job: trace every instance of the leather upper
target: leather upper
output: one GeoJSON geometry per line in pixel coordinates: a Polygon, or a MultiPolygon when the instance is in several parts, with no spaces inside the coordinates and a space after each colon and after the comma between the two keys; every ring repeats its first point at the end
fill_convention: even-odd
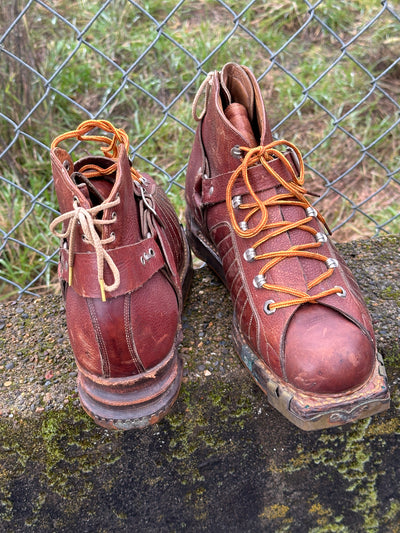
{"type": "MultiPolygon", "coordinates": [[[[92,245],[87,242],[81,226],[77,224],[73,242],[68,237],[61,242],[59,269],[66,305],[67,324],[73,350],[80,367],[101,377],[120,377],[134,375],[150,369],[163,360],[176,342],[182,307],[182,278],[188,263],[188,248],[181,226],[167,197],[150,176],[143,174],[140,184],[131,179],[131,165],[124,146],[120,145],[118,150],[117,169],[111,176],[90,178],[90,184],[96,192],[96,196],[84,182],[79,183],[79,170],[89,164],[107,168],[113,161],[105,157],[85,157],[74,164],[66,151],[59,148],[52,149],[51,156],[54,182],[61,213],[72,212],[77,204],[84,209],[89,209],[103,198],[109,203],[119,199],[118,204],[101,212],[96,216],[108,223],[97,227],[101,240],[110,240],[103,247],[118,269],[120,277],[119,287],[106,293],[106,301],[102,302],[98,276],[98,259],[92,245]],[[73,266],[71,287],[68,285],[69,266],[73,266]],[[69,264],[70,246],[73,246],[73,265],[69,264]]],[[[104,279],[106,286],[112,284],[115,277],[106,261],[104,267],[104,279]]],[[[64,233],[68,225],[64,222],[64,233]]]]}
{"type": "MultiPolygon", "coordinates": [[[[335,294],[323,298],[316,303],[279,308],[272,314],[265,314],[264,306],[267,301],[283,302],[289,298],[287,294],[253,286],[253,280],[266,260],[247,262],[243,254],[260,237],[246,238],[238,236],[233,227],[226,204],[226,189],[228,181],[241,162],[231,151],[236,146],[266,145],[273,141],[258,85],[252,73],[245,67],[229,64],[213,76],[206,112],[199,123],[187,172],[186,195],[188,220],[193,219],[219,255],[235,309],[235,316],[245,340],[256,354],[281,378],[308,392],[337,393],[359,386],[372,372],[375,354],[374,334],[370,318],[356,281],[329,238],[316,251],[339,262],[330,277],[308,291],[307,284],[326,271],[327,267],[323,262],[303,257],[287,257],[267,272],[268,283],[297,289],[312,295],[336,287],[342,288],[341,295],[335,294]],[[226,109],[233,103],[243,104],[238,117],[234,119],[235,112],[226,114],[226,109]],[[247,126],[242,114],[244,107],[247,112],[247,126]],[[250,123],[253,138],[248,132],[250,123]]],[[[263,200],[288,191],[263,166],[257,165],[249,169],[250,181],[255,192],[263,200]]],[[[313,235],[298,228],[283,233],[260,245],[256,254],[267,253],[273,250],[287,250],[294,244],[316,243],[313,235]]],[[[268,207],[268,222],[301,220],[305,217],[305,209],[294,205],[268,207]]],[[[233,187],[232,196],[241,195],[243,203],[250,203],[252,199],[243,180],[239,178],[233,187]]],[[[271,162],[271,166],[288,182],[292,177],[278,159],[271,162]]],[[[308,224],[321,234],[325,229],[316,217],[308,224]]],[[[292,168],[298,173],[296,158],[289,151],[286,155],[292,168]]],[[[237,222],[243,221],[246,213],[237,207],[234,211],[237,222]]]]}

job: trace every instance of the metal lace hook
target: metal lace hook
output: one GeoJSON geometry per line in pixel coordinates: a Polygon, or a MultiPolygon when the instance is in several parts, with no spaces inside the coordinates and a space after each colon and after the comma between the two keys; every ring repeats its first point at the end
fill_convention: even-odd
{"type": "Polygon", "coordinates": [[[145,194],[147,192],[143,185],[148,183],[146,179],[142,176],[141,175],[138,181],[138,183],[142,199],[147,208],[151,211],[156,218],[158,218],[158,215],[154,208],[150,203],[147,198],[145,194]]]}

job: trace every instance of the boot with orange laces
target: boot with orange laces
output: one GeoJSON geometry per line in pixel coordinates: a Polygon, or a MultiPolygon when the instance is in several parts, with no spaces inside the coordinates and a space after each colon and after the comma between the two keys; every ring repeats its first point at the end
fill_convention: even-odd
{"type": "Polygon", "coordinates": [[[248,68],[229,63],[219,72],[210,73],[199,90],[193,106],[195,119],[199,122],[187,172],[186,190],[188,235],[192,250],[216,272],[230,291],[234,306],[233,337],[238,354],[272,405],[298,427],[309,430],[331,427],[372,415],[389,408],[389,396],[384,366],[377,352],[370,318],[356,282],[327,235],[324,219],[309,202],[304,185],[304,164],[299,150],[290,142],[272,139],[259,87],[255,78],[248,68]],[[199,117],[197,111],[199,101],[204,96],[205,106],[199,117]]]}
{"type": "Polygon", "coordinates": [[[91,120],[81,123],[76,130],[56,137],[50,149],[54,183],[61,214],[50,226],[51,231],[61,239],[59,274],[65,302],[68,332],[78,368],[78,392],[83,409],[100,425],[112,429],[127,429],[146,426],[156,422],[167,412],[178,395],[182,373],[182,362],[177,352],[181,336],[181,317],[183,300],[188,288],[192,271],[188,244],[173,208],[165,194],[148,175],[141,174],[132,167],[128,157],[129,142],[126,133],[106,121],[91,120]],[[105,144],[102,156],[87,156],[73,163],[69,154],[57,145],[68,138],[105,144]],[[112,137],[88,134],[94,127],[111,133],[112,137]]]}

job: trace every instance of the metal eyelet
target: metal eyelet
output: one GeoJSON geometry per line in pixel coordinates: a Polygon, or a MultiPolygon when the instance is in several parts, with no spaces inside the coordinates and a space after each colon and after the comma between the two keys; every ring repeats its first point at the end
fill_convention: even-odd
{"type": "Polygon", "coordinates": [[[270,306],[270,304],[272,304],[276,302],[272,299],[265,302],[263,308],[264,312],[268,315],[275,313],[276,309],[276,308],[271,309],[270,306]]]}
{"type": "Polygon", "coordinates": [[[326,234],[321,232],[319,232],[315,234],[315,238],[316,242],[323,243],[327,242],[328,239],[326,234]]]}
{"type": "Polygon", "coordinates": [[[236,145],[232,147],[231,151],[231,155],[236,158],[240,159],[242,156],[242,150],[241,150],[239,145],[236,145]]]}
{"type": "Polygon", "coordinates": [[[111,239],[112,237],[114,241],[116,237],[115,235],[115,232],[111,232],[110,235],[111,239]]]}
{"type": "Polygon", "coordinates": [[[79,205],[79,200],[77,196],[75,194],[73,197],[73,204],[75,204],[76,202],[77,206],[78,208],[80,204],[79,205]]]}
{"type": "Polygon", "coordinates": [[[255,288],[260,289],[262,288],[266,281],[264,275],[260,274],[256,276],[255,276],[253,280],[253,284],[255,288]]]}
{"type": "Polygon", "coordinates": [[[232,197],[232,204],[233,208],[237,208],[241,205],[242,201],[242,199],[240,195],[239,195],[232,197]]]}
{"type": "Polygon", "coordinates": [[[117,218],[117,214],[114,210],[114,212],[112,212],[111,217],[111,219],[115,221],[117,218]]]}
{"type": "Polygon", "coordinates": [[[87,238],[85,234],[82,234],[82,239],[85,243],[87,240],[87,238]]]}
{"type": "Polygon", "coordinates": [[[337,289],[340,289],[341,292],[339,292],[338,291],[337,296],[344,298],[345,298],[347,294],[346,290],[343,287],[339,286],[334,287],[337,289]]]}
{"type": "Polygon", "coordinates": [[[339,264],[337,260],[338,259],[333,258],[328,258],[325,262],[326,265],[328,269],[332,268],[336,268],[340,265],[339,264]]]}
{"type": "Polygon", "coordinates": [[[64,168],[68,171],[70,170],[70,162],[68,160],[64,160],[63,164],[64,168]]]}
{"type": "Polygon", "coordinates": [[[256,253],[254,248],[247,248],[243,254],[244,259],[248,262],[253,262],[256,256],[256,253]]]}
{"type": "Polygon", "coordinates": [[[317,217],[317,212],[315,208],[311,206],[306,209],[306,215],[309,217],[317,217]]]}
{"type": "Polygon", "coordinates": [[[248,229],[248,225],[246,221],[241,221],[240,223],[239,221],[239,226],[242,231],[247,231],[248,229]]]}
{"type": "Polygon", "coordinates": [[[148,261],[153,257],[155,256],[155,251],[151,248],[150,247],[148,251],[143,253],[143,254],[140,258],[141,263],[144,265],[145,265],[147,261],[148,261]]]}

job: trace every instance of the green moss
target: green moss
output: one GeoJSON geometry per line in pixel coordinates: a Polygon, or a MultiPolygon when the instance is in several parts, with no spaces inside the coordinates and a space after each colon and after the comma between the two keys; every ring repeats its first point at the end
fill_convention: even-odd
{"type": "MultiPolygon", "coordinates": [[[[83,411],[70,403],[62,410],[49,412],[28,420],[21,419],[13,422],[3,420],[0,424],[0,462],[2,466],[1,472],[7,472],[7,478],[0,474],[0,485],[1,503],[0,518],[9,521],[13,519],[13,509],[11,496],[7,481],[26,476],[27,467],[34,468],[40,480],[40,485],[47,488],[49,492],[61,497],[66,514],[72,514],[78,510],[82,500],[88,496],[93,488],[92,476],[99,466],[117,461],[119,457],[112,448],[106,446],[114,438],[103,432],[99,446],[99,430],[83,411]],[[73,474],[79,471],[79,483],[73,474]]],[[[37,517],[47,498],[47,491],[40,491],[36,494],[32,494],[32,507],[30,516],[26,520],[26,526],[33,527],[38,526],[37,517]]]]}
{"type": "Polygon", "coordinates": [[[265,518],[269,520],[273,520],[278,518],[280,519],[285,518],[290,509],[287,505],[279,504],[274,504],[265,507],[262,512],[259,516],[262,520],[263,519],[265,518]]]}
{"type": "Polygon", "coordinates": [[[384,356],[385,360],[385,364],[389,367],[400,368],[400,347],[398,343],[394,342],[392,346],[386,348],[384,356]]]}
{"type": "Polygon", "coordinates": [[[241,429],[248,418],[254,414],[254,407],[247,387],[251,387],[251,382],[241,389],[228,382],[214,381],[208,382],[206,388],[201,380],[200,380],[189,385],[183,384],[180,394],[180,398],[183,404],[183,409],[170,415],[166,419],[174,433],[169,443],[172,458],[181,460],[190,458],[196,449],[203,447],[213,452],[217,450],[225,450],[227,454],[231,445],[224,437],[226,431],[226,424],[237,424],[241,429]],[[218,419],[218,426],[213,426],[212,432],[209,420],[218,419]]]}
{"type": "Polygon", "coordinates": [[[400,302],[400,291],[396,289],[395,289],[391,286],[389,286],[384,288],[381,292],[381,297],[384,299],[391,299],[397,301],[395,302],[400,302]]]}
{"type": "MultiPolygon", "coordinates": [[[[320,503],[316,502],[311,504],[308,512],[313,518],[317,526],[312,528],[309,533],[337,532],[346,533],[349,529],[341,524],[343,517],[341,516],[335,518],[334,513],[330,507],[323,507],[320,503]]],[[[314,500],[317,498],[314,496],[314,500]]]]}
{"type": "Polygon", "coordinates": [[[392,501],[388,510],[384,515],[385,521],[386,522],[392,526],[392,530],[390,530],[394,533],[400,531],[400,501],[396,500],[397,501],[392,501]]]}
{"type": "MultiPolygon", "coordinates": [[[[282,471],[293,472],[308,467],[313,464],[320,464],[333,469],[345,480],[346,491],[353,494],[353,511],[363,517],[365,531],[372,531],[377,523],[378,500],[376,486],[377,474],[371,474],[369,466],[372,458],[372,454],[367,437],[371,418],[367,418],[353,425],[347,433],[335,433],[327,431],[322,432],[318,440],[320,444],[316,449],[304,453],[300,447],[298,455],[290,461],[288,465],[283,467],[282,471]]],[[[313,532],[326,531],[345,531],[337,526],[343,519],[342,515],[334,516],[333,512],[324,508],[317,499],[310,508],[310,513],[319,514],[318,527],[312,530],[313,532]],[[331,529],[319,529],[328,527],[328,522],[331,529]],[[329,515],[329,521],[325,520],[329,515]]]]}
{"type": "Polygon", "coordinates": [[[208,499],[208,495],[203,486],[204,477],[199,470],[199,462],[196,452],[201,450],[203,462],[218,453],[219,460],[234,451],[236,444],[231,439],[227,439],[226,435],[231,433],[232,425],[236,425],[240,431],[254,410],[251,404],[251,395],[246,388],[251,386],[251,382],[242,388],[233,385],[229,382],[211,381],[198,380],[189,384],[183,384],[180,395],[180,409],[167,416],[165,420],[170,429],[171,436],[166,454],[167,460],[174,465],[178,473],[181,484],[189,487],[186,499],[194,509],[194,518],[200,521],[206,519],[212,504],[208,499]],[[218,424],[210,424],[211,420],[218,420],[218,424]]]}
{"type": "MultiPolygon", "coordinates": [[[[366,433],[366,436],[371,437],[394,435],[395,434],[400,434],[400,419],[396,417],[397,418],[393,418],[386,420],[380,420],[382,421],[375,420],[375,423],[370,425],[366,433]]],[[[392,394],[392,406],[394,399],[392,394]]]]}

